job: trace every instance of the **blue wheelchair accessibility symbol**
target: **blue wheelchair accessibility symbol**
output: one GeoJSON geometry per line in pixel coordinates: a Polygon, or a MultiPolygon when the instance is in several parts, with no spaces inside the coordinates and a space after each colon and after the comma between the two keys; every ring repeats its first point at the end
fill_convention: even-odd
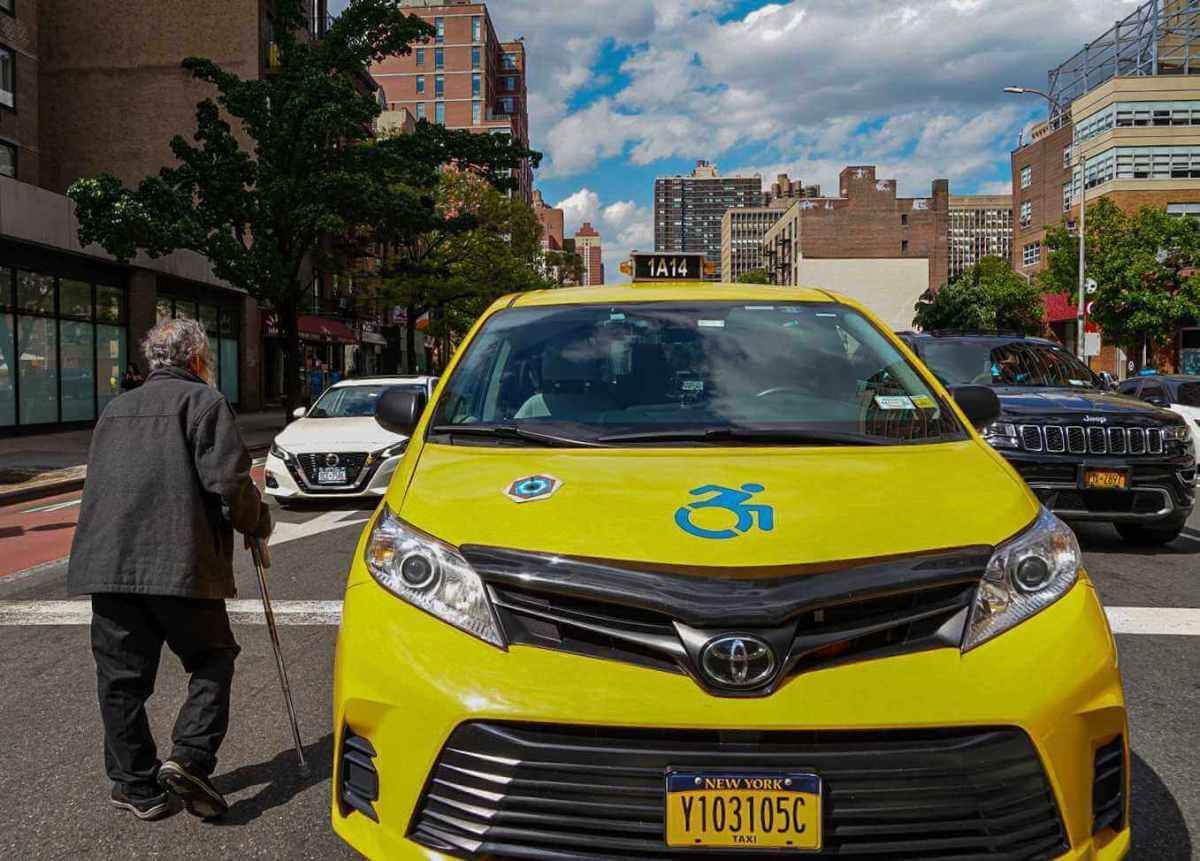
{"type": "Polygon", "coordinates": [[[682,530],[697,537],[716,540],[730,539],[749,532],[756,524],[761,531],[768,532],[773,530],[773,506],[747,504],[755,495],[765,490],[764,485],[749,483],[742,485],[741,490],[715,485],[707,485],[688,491],[693,496],[712,495],[707,499],[679,508],[675,514],[675,522],[682,530]],[[714,508],[724,509],[737,515],[737,522],[732,528],[720,530],[705,529],[694,524],[691,519],[693,511],[714,508]]]}

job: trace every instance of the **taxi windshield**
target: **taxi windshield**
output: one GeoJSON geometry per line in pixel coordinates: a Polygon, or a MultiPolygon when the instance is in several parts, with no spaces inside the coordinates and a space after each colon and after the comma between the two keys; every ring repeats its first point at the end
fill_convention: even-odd
{"type": "Polygon", "coordinates": [[[308,418],[374,418],[378,398],[387,391],[396,390],[423,393],[427,391],[423,385],[382,385],[360,386],[356,385],[330,389],[322,396],[309,413],[308,418]]]}
{"type": "Polygon", "coordinates": [[[993,340],[982,338],[960,339],[949,338],[933,340],[919,344],[918,350],[925,363],[944,384],[952,386],[970,384],[1006,387],[1097,388],[1097,381],[1091,372],[1066,350],[1056,345],[1008,340],[993,340]]]}
{"type": "Polygon", "coordinates": [[[625,444],[892,444],[965,438],[965,429],[884,336],[862,314],[838,304],[705,302],[580,305],[508,309],[492,316],[474,338],[440,398],[430,424],[430,436],[455,443],[492,443],[620,445],[625,444]]]}

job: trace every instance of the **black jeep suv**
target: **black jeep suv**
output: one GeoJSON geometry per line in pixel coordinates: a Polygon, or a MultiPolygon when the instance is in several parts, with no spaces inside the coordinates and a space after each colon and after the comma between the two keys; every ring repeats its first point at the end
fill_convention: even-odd
{"type": "Polygon", "coordinates": [[[900,335],[946,386],[987,385],[995,390],[1001,405],[1001,417],[982,431],[986,440],[1017,469],[1045,505],[1066,520],[1110,521],[1127,541],[1161,545],[1178,537],[1193,507],[1197,468],[1196,456],[1185,420],[1177,414],[1130,397],[1105,391],[1101,380],[1059,344],[1045,339],[1014,336],[932,332],[900,335]]]}

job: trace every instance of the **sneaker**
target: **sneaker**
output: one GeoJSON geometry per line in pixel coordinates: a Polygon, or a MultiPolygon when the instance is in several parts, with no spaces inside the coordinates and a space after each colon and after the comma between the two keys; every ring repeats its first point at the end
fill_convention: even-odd
{"type": "Polygon", "coordinates": [[[209,819],[221,816],[228,810],[228,804],[207,778],[184,763],[177,760],[168,760],[159,768],[158,781],[162,788],[178,797],[188,812],[202,819],[209,819]]]}
{"type": "Polygon", "coordinates": [[[167,815],[171,810],[170,799],[166,793],[161,793],[155,796],[146,798],[130,797],[118,787],[114,786],[111,795],[111,802],[116,808],[130,812],[139,819],[145,821],[151,821],[159,819],[167,815]]]}

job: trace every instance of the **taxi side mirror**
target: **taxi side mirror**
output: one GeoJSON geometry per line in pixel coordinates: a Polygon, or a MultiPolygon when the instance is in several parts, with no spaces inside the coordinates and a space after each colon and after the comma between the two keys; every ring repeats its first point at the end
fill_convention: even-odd
{"type": "Polygon", "coordinates": [[[951,389],[951,394],[962,411],[975,428],[981,429],[999,418],[1001,413],[1001,407],[998,397],[992,389],[986,386],[965,385],[951,389]]]}
{"type": "Polygon", "coordinates": [[[427,396],[422,392],[407,391],[400,389],[394,389],[385,392],[378,400],[376,407],[375,420],[384,429],[397,435],[411,436],[419,421],[427,403],[427,396]]]}

